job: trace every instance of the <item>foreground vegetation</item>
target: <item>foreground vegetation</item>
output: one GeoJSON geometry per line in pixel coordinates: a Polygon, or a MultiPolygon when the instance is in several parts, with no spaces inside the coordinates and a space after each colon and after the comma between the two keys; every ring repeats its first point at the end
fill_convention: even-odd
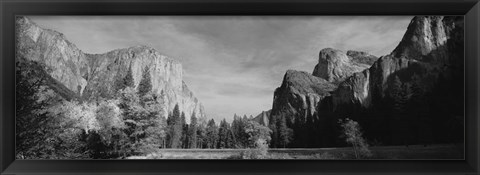
{"type": "MultiPolygon", "coordinates": [[[[443,145],[430,145],[426,146],[422,145],[398,146],[389,146],[371,147],[372,156],[365,159],[463,159],[464,157],[463,144],[445,144],[443,145]]],[[[342,160],[347,159],[356,159],[353,149],[350,147],[344,147],[342,148],[272,148],[268,149],[268,153],[265,159],[319,159],[323,160],[336,159],[342,160]]],[[[240,155],[248,149],[166,149],[143,156],[136,156],[128,157],[128,159],[242,159],[240,155]]]]}

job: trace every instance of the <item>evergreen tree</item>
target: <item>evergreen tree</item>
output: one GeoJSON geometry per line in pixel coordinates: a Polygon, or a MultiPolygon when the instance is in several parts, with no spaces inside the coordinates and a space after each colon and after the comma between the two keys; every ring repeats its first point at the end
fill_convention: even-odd
{"type": "Polygon", "coordinates": [[[139,102],[140,100],[137,95],[131,87],[128,87],[120,91],[120,99],[119,108],[121,109],[123,118],[125,122],[125,127],[123,131],[128,139],[128,140],[124,145],[123,150],[124,156],[127,156],[131,154],[134,150],[134,145],[137,140],[134,134],[137,129],[137,120],[136,109],[140,109],[139,102]]]}
{"type": "Polygon", "coordinates": [[[146,68],[145,68],[142,74],[142,78],[138,87],[138,92],[140,97],[142,97],[146,94],[152,90],[151,77],[148,67],[146,68]]]}
{"type": "Polygon", "coordinates": [[[245,127],[246,123],[248,120],[246,117],[246,116],[243,118],[235,114],[234,117],[234,119],[232,123],[233,136],[235,141],[235,147],[238,148],[246,148],[248,143],[248,136],[245,132],[245,127]]]}
{"type": "Polygon", "coordinates": [[[207,148],[216,148],[218,140],[218,127],[213,119],[212,119],[208,122],[206,130],[206,144],[207,148]]]}
{"type": "Polygon", "coordinates": [[[235,143],[233,143],[237,146],[235,147],[238,147],[239,142],[238,138],[239,140],[239,132],[240,134],[239,128],[240,128],[237,115],[235,114],[234,113],[234,118],[232,122],[231,128],[232,130],[233,136],[235,139],[235,143]]]}
{"type": "Polygon", "coordinates": [[[142,98],[140,98],[133,88],[128,87],[121,91],[121,101],[119,106],[122,111],[123,118],[125,121],[126,128],[124,129],[125,133],[130,139],[130,148],[133,153],[133,151],[137,152],[145,148],[145,146],[150,144],[152,142],[147,142],[152,132],[151,127],[157,127],[158,117],[162,115],[160,115],[161,109],[161,105],[156,101],[154,96],[151,94],[142,98]]]}
{"type": "Polygon", "coordinates": [[[170,122],[169,142],[170,148],[179,148],[181,145],[182,130],[183,130],[179,107],[178,104],[176,104],[173,111],[169,122],[170,122]]]}
{"type": "Polygon", "coordinates": [[[197,119],[195,113],[192,113],[190,124],[188,130],[188,135],[187,135],[189,143],[187,144],[189,144],[188,148],[197,148],[197,134],[198,126],[197,119]]]}
{"type": "Polygon", "coordinates": [[[229,129],[227,133],[226,146],[228,148],[235,148],[235,139],[233,131],[231,127],[229,127],[229,129]]]}
{"type": "Polygon", "coordinates": [[[206,128],[205,124],[199,123],[198,126],[196,136],[197,134],[197,146],[195,147],[200,148],[207,148],[206,132],[206,128]]]}
{"type": "Polygon", "coordinates": [[[144,152],[150,150],[154,150],[160,147],[165,147],[165,138],[166,122],[164,116],[166,112],[163,107],[164,105],[164,100],[162,96],[159,96],[151,92],[149,92],[143,96],[142,100],[143,106],[147,114],[145,120],[144,124],[145,136],[141,143],[143,143],[142,148],[144,152]]]}
{"type": "Polygon", "coordinates": [[[189,144],[188,141],[187,132],[188,134],[188,124],[186,123],[186,119],[185,114],[183,111],[181,114],[182,131],[181,141],[182,143],[182,148],[187,148],[189,144]]]}
{"type": "Polygon", "coordinates": [[[229,125],[224,118],[220,123],[219,131],[219,135],[218,148],[227,148],[228,142],[228,133],[230,129],[229,125]]]}

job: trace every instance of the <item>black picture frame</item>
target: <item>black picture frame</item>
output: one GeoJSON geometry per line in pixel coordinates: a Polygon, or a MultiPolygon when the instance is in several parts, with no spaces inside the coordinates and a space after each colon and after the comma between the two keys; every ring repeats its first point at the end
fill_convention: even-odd
{"type": "Polygon", "coordinates": [[[0,0],[0,7],[1,44],[0,75],[0,174],[182,174],[332,174],[370,174],[374,173],[387,174],[478,174],[480,170],[479,120],[478,113],[479,91],[478,84],[479,80],[480,36],[480,4],[478,0],[343,0],[280,0],[276,1],[258,0],[232,0],[228,1],[216,0],[199,1],[195,0],[162,0],[158,1],[110,0],[101,1],[89,0],[35,0],[0,0]],[[368,160],[359,161],[345,160],[326,161],[314,160],[154,160],[15,160],[15,101],[14,97],[15,91],[14,63],[15,46],[14,23],[15,15],[465,15],[465,101],[466,116],[465,147],[465,160],[407,160],[390,161],[368,160]]]}

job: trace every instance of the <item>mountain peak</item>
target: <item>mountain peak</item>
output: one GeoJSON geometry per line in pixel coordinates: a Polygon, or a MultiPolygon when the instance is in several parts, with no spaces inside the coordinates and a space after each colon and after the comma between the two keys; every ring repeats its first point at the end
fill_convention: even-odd
{"type": "Polygon", "coordinates": [[[377,58],[368,54],[356,51],[351,51],[349,52],[351,56],[349,56],[344,52],[340,50],[331,48],[323,48],[319,53],[319,60],[317,65],[316,65],[312,74],[315,76],[322,78],[330,82],[337,83],[342,81],[349,76],[356,72],[360,72],[368,68],[372,64],[366,64],[371,62],[377,58]]]}
{"type": "Polygon", "coordinates": [[[424,60],[432,51],[439,51],[443,50],[448,49],[444,47],[448,39],[450,39],[450,34],[453,29],[464,25],[456,25],[456,19],[451,17],[447,18],[443,16],[415,16],[411,21],[401,41],[397,47],[392,51],[391,55],[397,58],[401,58],[404,57],[408,59],[424,60]]]}

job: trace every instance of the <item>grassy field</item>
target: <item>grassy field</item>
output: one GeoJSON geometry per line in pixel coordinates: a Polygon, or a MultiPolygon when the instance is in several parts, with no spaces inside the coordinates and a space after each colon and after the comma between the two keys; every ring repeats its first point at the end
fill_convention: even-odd
{"type": "MultiPolygon", "coordinates": [[[[463,145],[459,144],[449,144],[447,145],[431,145],[425,146],[421,145],[399,146],[392,146],[370,147],[373,156],[367,159],[464,159],[464,154],[463,145]]],[[[153,153],[143,156],[133,156],[127,159],[234,159],[232,158],[239,155],[247,149],[163,149],[153,153]]],[[[350,159],[355,159],[354,153],[352,148],[344,147],[346,148],[299,148],[277,149],[268,149],[268,159],[350,159]]]]}

